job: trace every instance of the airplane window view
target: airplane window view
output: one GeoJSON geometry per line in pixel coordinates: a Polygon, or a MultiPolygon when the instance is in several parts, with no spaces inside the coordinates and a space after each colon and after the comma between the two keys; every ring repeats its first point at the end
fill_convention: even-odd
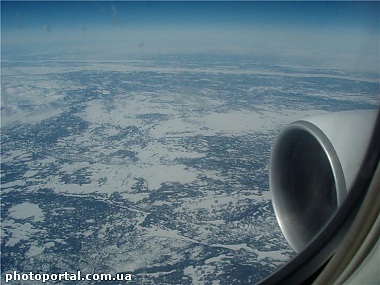
{"type": "Polygon", "coordinates": [[[274,211],[269,183],[269,165],[273,142],[285,126],[300,119],[342,111],[378,109],[380,100],[379,2],[117,2],[1,1],[1,282],[7,284],[115,284],[255,284],[292,259],[296,254],[279,227],[274,211]]]}

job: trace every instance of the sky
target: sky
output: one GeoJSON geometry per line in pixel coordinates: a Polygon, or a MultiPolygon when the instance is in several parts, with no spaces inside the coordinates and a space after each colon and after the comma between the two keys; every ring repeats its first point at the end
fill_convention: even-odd
{"type": "Polygon", "coordinates": [[[95,1],[77,2],[44,1],[40,2],[23,2],[1,1],[2,60],[13,54],[29,56],[36,54],[59,54],[63,57],[82,59],[120,59],[132,55],[193,53],[246,55],[261,58],[272,58],[281,62],[332,68],[379,72],[380,2],[200,2],[159,2],[99,2],[95,1]]]}

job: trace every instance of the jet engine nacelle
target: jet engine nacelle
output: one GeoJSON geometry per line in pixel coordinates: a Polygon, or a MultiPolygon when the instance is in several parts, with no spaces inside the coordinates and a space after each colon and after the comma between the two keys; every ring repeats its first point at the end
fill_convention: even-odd
{"type": "Polygon", "coordinates": [[[328,114],[295,122],[287,126],[279,135],[274,144],[270,164],[270,186],[272,193],[272,200],[277,219],[285,237],[296,252],[302,251],[324,227],[333,216],[345,200],[353,184],[363,159],[371,137],[377,115],[377,111],[364,110],[366,111],[351,111],[328,114]]]}

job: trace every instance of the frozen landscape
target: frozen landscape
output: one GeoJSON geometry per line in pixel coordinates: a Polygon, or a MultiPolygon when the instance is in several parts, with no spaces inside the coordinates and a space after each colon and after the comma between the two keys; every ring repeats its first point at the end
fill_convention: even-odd
{"type": "MultiPolygon", "coordinates": [[[[268,59],[267,55],[229,52],[187,51],[149,47],[149,38],[140,40],[134,34],[132,46],[136,51],[125,54],[117,47],[115,54],[104,46],[93,46],[93,54],[84,56],[83,41],[79,53],[67,46],[55,49],[13,49],[14,41],[8,44],[6,30],[2,48],[1,141],[1,273],[14,272],[61,273],[65,272],[102,273],[131,273],[134,280],[126,284],[251,284],[268,275],[294,255],[279,229],[273,211],[268,182],[268,169],[271,147],[280,130],[290,122],[317,114],[357,109],[373,109],[379,107],[379,75],[371,70],[326,67],[322,65],[294,64],[286,60],[268,59]]],[[[111,9],[113,20],[123,19],[120,7],[111,9]]],[[[15,8],[8,3],[1,13],[11,13],[15,8]]],[[[54,38],[54,26],[43,32],[54,38]]],[[[79,284],[103,284],[99,282],[84,281],[79,284]]],[[[128,23],[115,26],[121,31],[128,23]]],[[[44,284],[66,284],[51,281],[44,284]]],[[[83,33],[91,33],[88,27],[83,33]]]]}

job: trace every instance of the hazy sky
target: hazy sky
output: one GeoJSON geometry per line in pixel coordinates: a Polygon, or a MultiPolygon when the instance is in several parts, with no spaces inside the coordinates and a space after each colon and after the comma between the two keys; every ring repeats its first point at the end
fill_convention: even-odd
{"type": "Polygon", "coordinates": [[[247,55],[259,58],[267,58],[281,62],[332,68],[379,72],[380,2],[206,2],[5,2],[1,1],[2,55],[4,59],[12,53],[26,56],[36,54],[60,54],[62,58],[93,59],[122,59],[132,55],[183,53],[226,54],[247,55]]]}

